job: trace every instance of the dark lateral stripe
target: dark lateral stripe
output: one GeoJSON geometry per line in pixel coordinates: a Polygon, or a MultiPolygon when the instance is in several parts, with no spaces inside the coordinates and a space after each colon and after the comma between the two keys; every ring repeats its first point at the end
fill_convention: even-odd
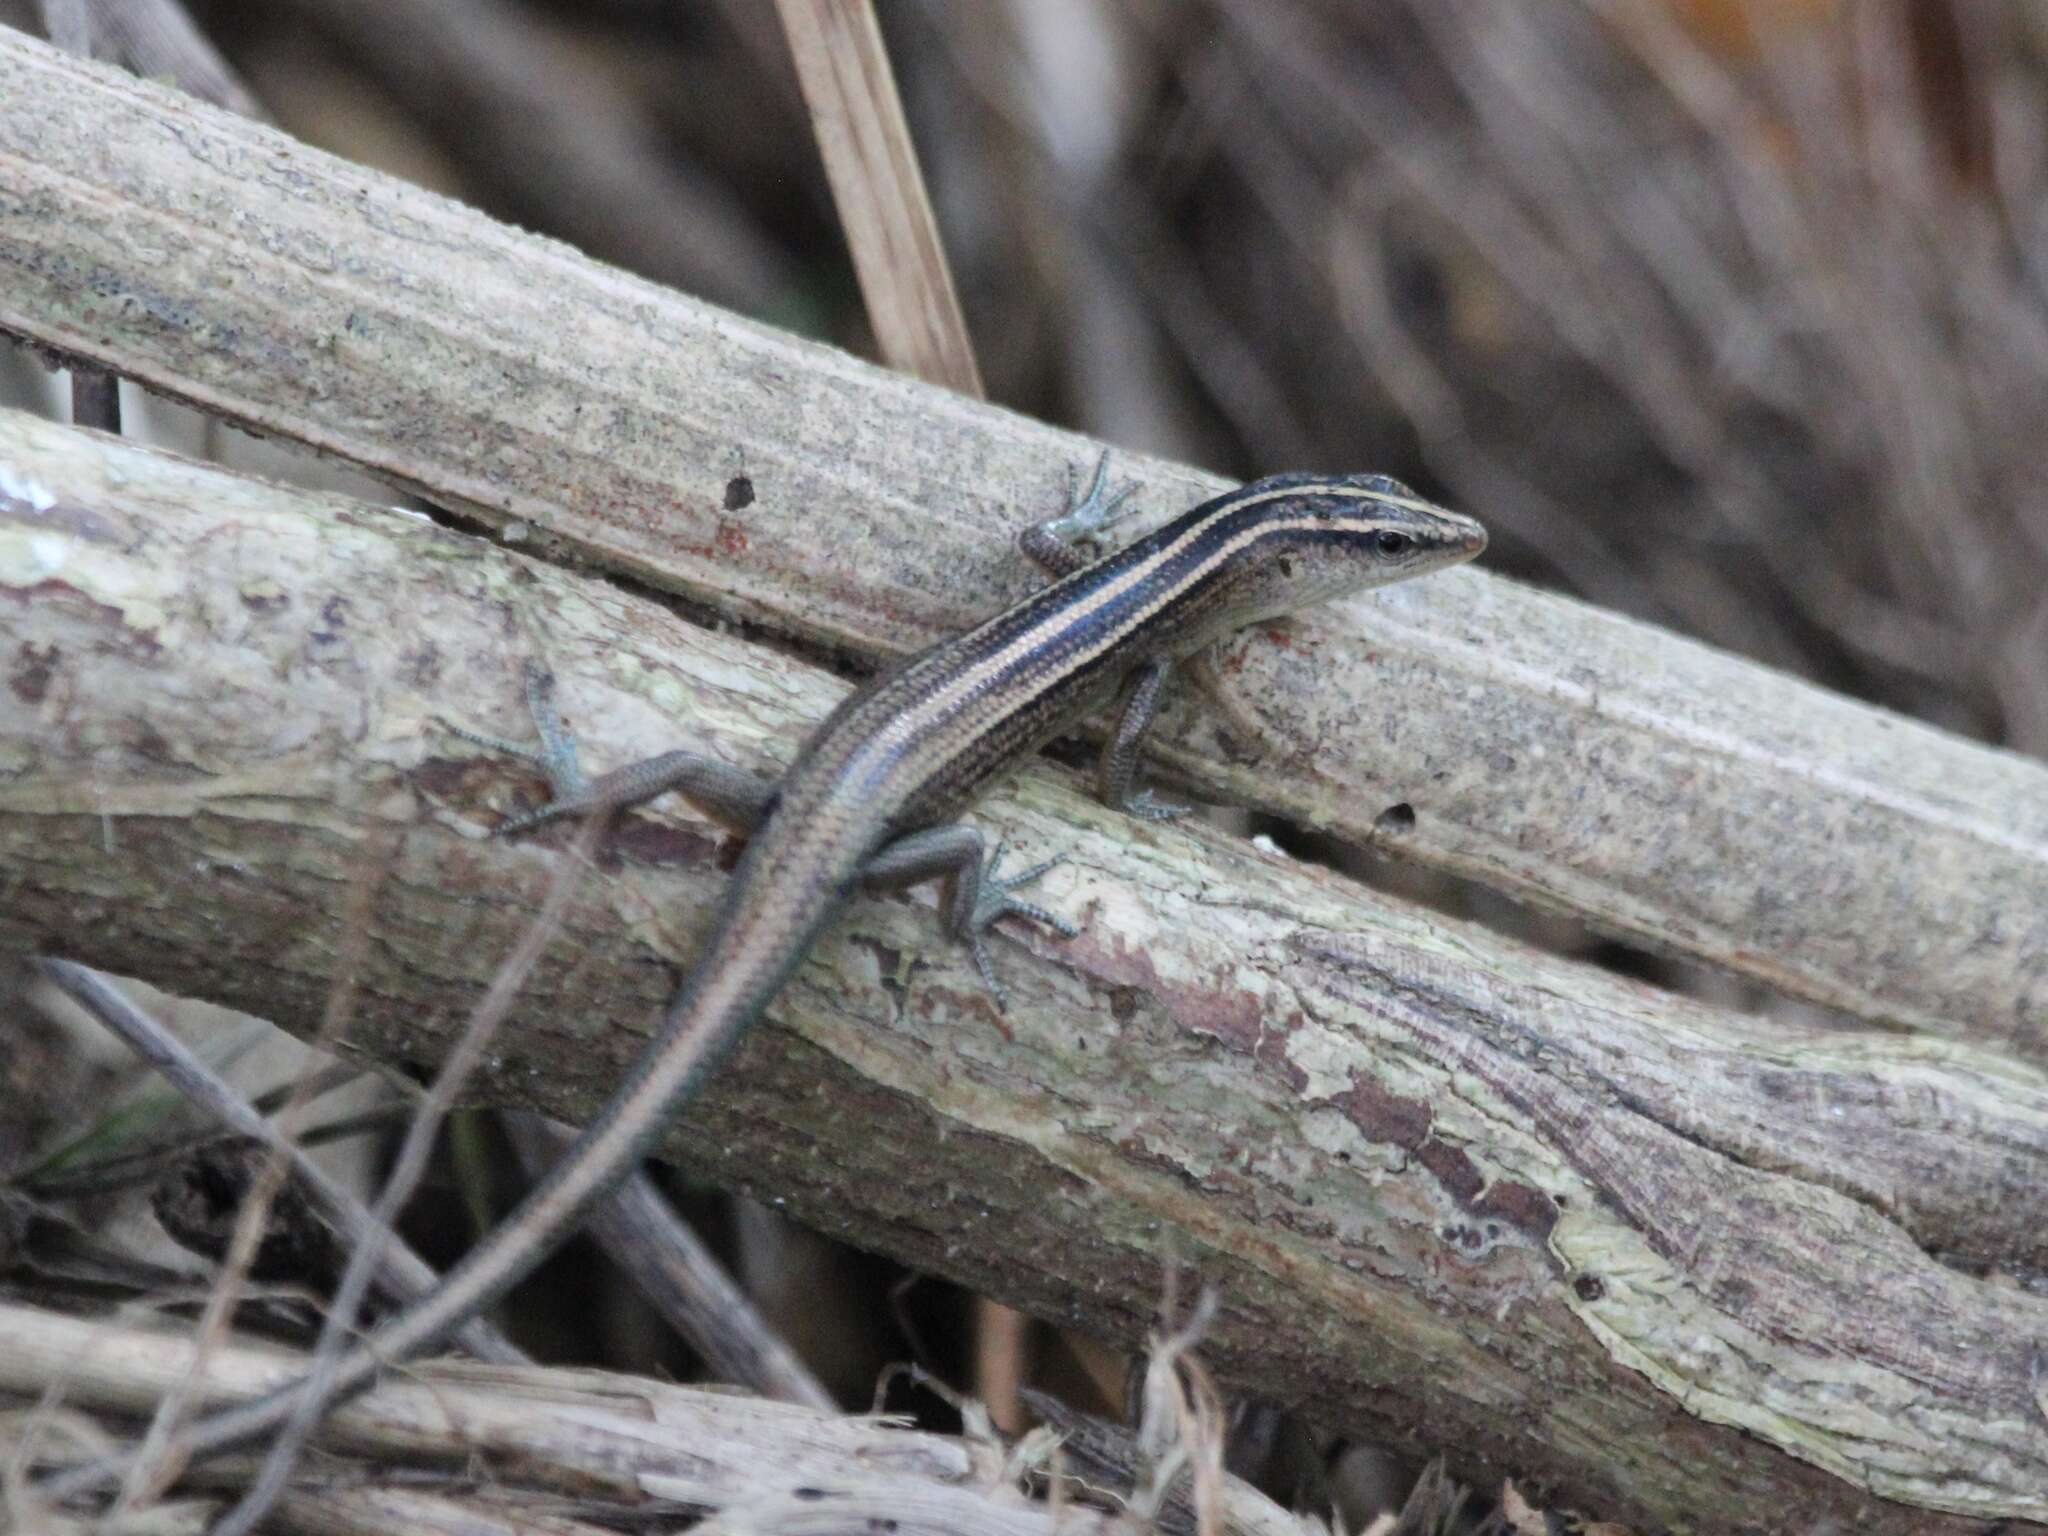
{"type": "Polygon", "coordinates": [[[1345,540],[1388,522],[1378,518],[1244,517],[1247,510],[1269,501],[1338,493],[1378,506],[1390,500],[1346,487],[1299,486],[1221,504],[1187,527],[1160,531],[1171,536],[1155,548],[1134,545],[1129,563],[1114,561],[1089,578],[1093,588],[1082,593],[1065,581],[1048,589],[1042,598],[987,628],[979,637],[980,653],[902,713],[904,735],[922,741],[962,708],[992,689],[1015,688],[1035,672],[1043,672],[1032,692],[1061,684],[1072,674],[1083,672],[1140,632],[1171,621],[1210,582],[1261,540],[1285,536],[1345,540]]]}

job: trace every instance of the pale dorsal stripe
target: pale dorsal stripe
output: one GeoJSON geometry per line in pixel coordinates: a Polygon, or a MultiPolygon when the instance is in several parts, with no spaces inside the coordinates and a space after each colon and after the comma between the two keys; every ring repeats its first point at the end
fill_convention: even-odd
{"type": "MultiPolygon", "coordinates": [[[[1080,626],[1181,553],[1223,518],[1272,501],[1309,496],[1338,497],[1436,515],[1440,510],[1428,503],[1340,483],[1309,482],[1265,491],[1227,501],[1181,535],[1076,606],[1062,608],[952,679],[949,685],[906,712],[901,722],[904,732],[914,738],[956,708],[959,702],[1046,643],[1049,636],[1080,626]]],[[[1279,533],[1330,529],[1330,518],[1301,518],[1255,525],[1210,553],[1176,588],[1114,630],[1099,636],[1095,645],[1075,657],[1069,671],[1085,665],[1250,544],[1279,533]]]]}

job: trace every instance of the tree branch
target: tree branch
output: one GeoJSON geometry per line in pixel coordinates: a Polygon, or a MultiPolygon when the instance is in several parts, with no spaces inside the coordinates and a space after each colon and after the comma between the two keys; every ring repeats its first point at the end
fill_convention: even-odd
{"type": "MultiPolygon", "coordinates": [[[[871,1506],[950,1498],[957,1529],[1009,1536],[1054,1536],[1051,1514],[1002,1486],[990,1451],[960,1440],[806,1408],[601,1372],[442,1361],[422,1365],[334,1412],[320,1433],[327,1446],[385,1463],[488,1466],[491,1485],[509,1497],[538,1489],[587,1500],[626,1517],[739,1507],[807,1486],[863,1522],[871,1506]]],[[[118,1413],[141,1413],[189,1364],[191,1341],[171,1332],[66,1316],[0,1302],[0,1390],[118,1413]]],[[[247,1344],[222,1351],[211,1379],[214,1401],[247,1399],[303,1370],[302,1356],[247,1344]]],[[[1283,1536],[1286,1517],[1242,1485],[1233,1491],[1238,1508],[1265,1522],[1239,1518],[1231,1530],[1253,1536],[1283,1536]]],[[[1077,1528],[1091,1536],[1108,1526],[1108,1516],[1089,1510],[1077,1528]]],[[[416,1529],[404,1521],[384,1529],[416,1529]]]]}
{"type": "MultiPolygon", "coordinates": [[[[1848,1519],[1869,1532],[1974,1532],[1991,1516],[2048,1523],[2048,1424],[2035,1385],[2048,1299],[1937,1261],[1940,1252],[2007,1273],[2048,1270],[2037,1192],[2048,1183],[2048,1075],[1999,1055],[1941,1040],[1791,1029],[1683,1001],[1438,918],[1204,830],[1146,827],[1104,810],[1046,768],[982,814],[1025,855],[1067,852],[1042,899],[1087,924],[1071,943],[1019,931],[995,946],[1009,1011],[991,1010],[972,968],[934,935],[928,901],[857,902],[669,1144],[708,1176],[779,1199],[809,1223],[1075,1325],[1128,1340],[1143,1331],[1165,1264],[1192,1263],[1225,1300],[1207,1352],[1235,1383],[1401,1445],[1445,1444],[1468,1466],[1511,1466],[1575,1501],[1651,1524],[1848,1519]]],[[[546,890],[558,851],[480,835],[531,777],[446,733],[437,717],[517,735],[524,658],[546,660],[574,726],[615,762],[678,742],[772,771],[845,688],[790,658],[682,623],[653,602],[401,515],[264,485],[28,417],[0,416],[0,651],[13,708],[0,712],[0,946],[54,950],[309,1027],[337,965],[335,895],[379,857],[352,1047],[393,1064],[433,1061],[546,890]]],[[[724,878],[717,833],[667,805],[617,829],[614,865],[575,893],[476,1093],[575,1120],[605,1097],[709,920],[724,878]]]]}

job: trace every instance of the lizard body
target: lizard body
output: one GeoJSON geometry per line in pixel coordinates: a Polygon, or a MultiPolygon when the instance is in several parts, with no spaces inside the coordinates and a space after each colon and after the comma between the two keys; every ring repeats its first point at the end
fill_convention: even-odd
{"type": "MultiPolygon", "coordinates": [[[[993,988],[980,934],[995,917],[1017,912],[1071,933],[1056,917],[1008,894],[1049,866],[998,879],[977,832],[949,820],[990,782],[1083,718],[1124,698],[1102,761],[1102,789],[1109,802],[1151,819],[1178,813],[1130,790],[1139,741],[1170,667],[1227,632],[1343,593],[1430,572],[1474,557],[1487,542],[1479,523],[1427,503],[1387,476],[1274,476],[1217,497],[1092,564],[1074,546],[1111,522],[1122,496],[1104,498],[1101,467],[1087,496],[1019,540],[1058,580],[998,616],[903,663],[848,698],[815,732],[777,786],[691,753],[671,753],[585,783],[555,741],[549,756],[558,799],[519,825],[566,814],[605,813],[673,790],[750,837],[704,951],[633,1070],[579,1139],[519,1207],[420,1299],[339,1360],[330,1395],[359,1391],[384,1365],[427,1348],[499,1298],[579,1225],[588,1209],[653,1148],[668,1124],[783,985],[829,922],[858,891],[944,879],[947,931],[968,942],[993,988]]],[[[248,1440],[316,1407],[299,1383],[192,1425],[188,1444],[199,1454],[248,1440]]],[[[544,695],[535,700],[544,740],[557,735],[544,695]]]]}

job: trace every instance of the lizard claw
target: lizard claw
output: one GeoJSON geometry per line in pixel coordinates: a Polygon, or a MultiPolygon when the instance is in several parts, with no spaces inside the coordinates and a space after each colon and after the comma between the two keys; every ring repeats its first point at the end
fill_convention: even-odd
{"type": "Polygon", "coordinates": [[[1122,808],[1124,812],[1139,820],[1149,822],[1168,822],[1193,814],[1193,806],[1158,799],[1150,789],[1144,789],[1130,796],[1122,808]]]}
{"type": "Polygon", "coordinates": [[[581,768],[575,742],[554,704],[554,675],[538,663],[528,659],[524,668],[524,685],[529,714],[538,735],[538,744],[523,744],[480,733],[444,719],[440,722],[453,734],[491,750],[522,759],[537,766],[548,780],[552,797],[547,804],[529,812],[505,819],[490,832],[493,837],[508,836],[558,818],[594,809],[598,803],[593,783],[581,768]]]}
{"type": "Polygon", "coordinates": [[[1063,937],[1072,938],[1080,932],[1079,927],[1038,904],[1016,898],[1011,892],[1036,880],[1066,860],[1058,855],[1013,875],[1003,876],[998,873],[1008,844],[999,842],[983,867],[974,908],[963,937],[969,947],[983,981],[1001,1009],[1006,997],[996,980],[984,941],[985,931],[1000,918],[1013,915],[1024,917],[1046,926],[1063,937]]]}
{"type": "Polygon", "coordinates": [[[1071,544],[1095,539],[1124,515],[1124,504],[1137,488],[1136,482],[1129,482],[1109,492],[1107,478],[1110,455],[1106,450],[1098,460],[1086,493],[1080,492],[1077,472],[1071,464],[1068,468],[1067,508],[1063,515],[1044,524],[1045,531],[1063,542],[1071,544]]]}

